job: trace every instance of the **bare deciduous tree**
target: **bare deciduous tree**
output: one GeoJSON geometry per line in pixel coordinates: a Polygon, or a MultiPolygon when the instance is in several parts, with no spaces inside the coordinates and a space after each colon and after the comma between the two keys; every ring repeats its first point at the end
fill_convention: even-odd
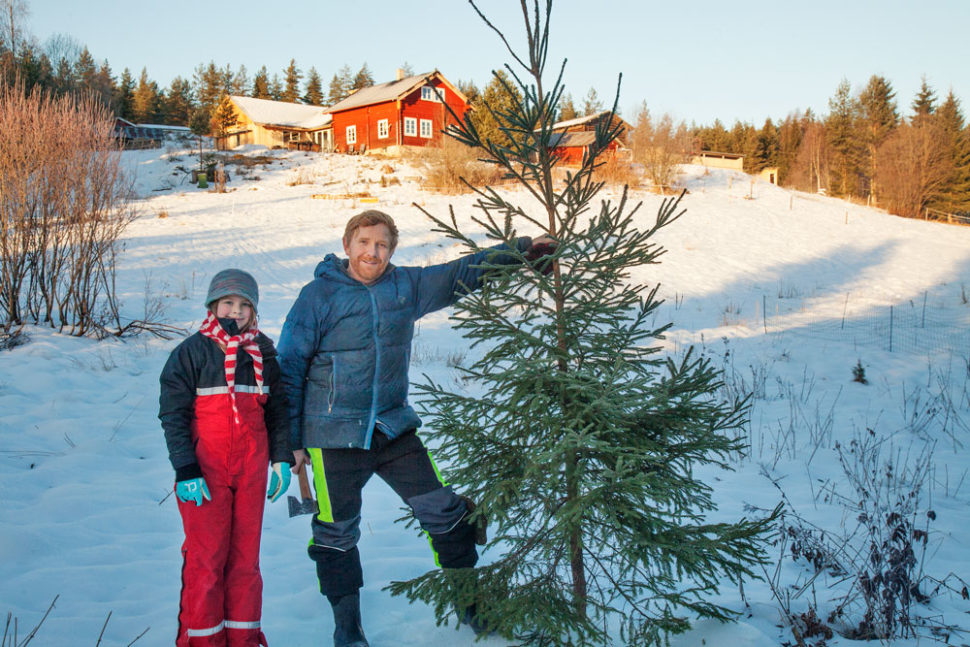
{"type": "Polygon", "coordinates": [[[892,212],[904,217],[919,217],[924,209],[942,196],[953,170],[952,161],[945,144],[944,134],[938,124],[928,119],[899,126],[878,150],[878,171],[877,180],[882,189],[882,202],[892,212]]]}
{"type": "Polygon", "coordinates": [[[663,114],[655,124],[644,102],[638,111],[636,124],[630,135],[632,154],[634,161],[643,165],[646,176],[655,187],[662,192],[673,187],[679,175],[678,165],[685,162],[685,152],[688,148],[688,136],[684,127],[675,128],[672,117],[668,114],[663,114]]]}

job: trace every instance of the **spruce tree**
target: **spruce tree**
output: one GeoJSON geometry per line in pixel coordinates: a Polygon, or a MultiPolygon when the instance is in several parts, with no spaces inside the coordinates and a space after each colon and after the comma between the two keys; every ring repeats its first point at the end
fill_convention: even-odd
{"type": "Polygon", "coordinates": [[[825,124],[827,140],[832,156],[833,172],[829,189],[835,194],[841,196],[853,195],[857,191],[861,154],[861,146],[857,130],[858,103],[851,93],[851,86],[846,78],[840,82],[835,95],[829,101],[830,112],[825,124]]]}
{"type": "Polygon", "coordinates": [[[878,149],[898,124],[899,118],[894,98],[895,94],[888,80],[881,76],[873,75],[859,97],[860,123],[862,131],[862,140],[865,147],[866,168],[865,175],[869,183],[869,192],[874,202],[878,202],[878,185],[876,179],[878,171],[878,149]]]}
{"type": "Polygon", "coordinates": [[[463,231],[454,218],[431,217],[437,229],[474,252],[498,241],[511,242],[521,233],[546,232],[559,242],[552,255],[534,260],[536,271],[486,263],[491,272],[485,286],[460,301],[453,318],[477,355],[459,370],[468,390],[427,380],[417,388],[428,431],[450,481],[460,484],[477,504],[470,519],[489,518],[490,548],[502,554],[474,569],[435,570],[409,581],[391,583],[392,592],[433,604],[439,623],[453,617],[453,608],[476,604],[480,622],[523,645],[613,645],[615,630],[627,645],[661,644],[667,634],[688,628],[688,613],[721,619],[733,617],[731,611],[708,600],[721,582],[754,576],[755,566],[765,559],[762,536],[772,519],[711,524],[705,517],[714,507],[711,487],[695,478],[695,469],[704,464],[722,465],[743,447],[734,432],[744,421],[746,402],[719,399],[719,374],[708,361],[689,352],[679,359],[663,357],[655,343],[669,326],[650,323],[658,308],[657,289],[628,281],[633,268],[658,262],[663,250],[652,237],[683,214],[678,197],[664,200],[652,224],[628,203],[626,190],[617,203],[595,200],[602,185],[592,178],[604,152],[620,131],[606,118],[582,167],[566,174],[565,185],[552,182],[557,160],[552,147],[552,127],[563,90],[561,75],[549,86],[545,80],[551,2],[522,2],[527,28],[527,54],[519,55],[472,1],[473,8],[506,43],[518,67],[505,66],[520,98],[509,106],[490,107],[507,141],[484,137],[469,114],[452,134],[519,183],[529,204],[539,203],[542,216],[512,202],[508,192],[477,188],[476,232],[463,231]]]}
{"type": "Polygon", "coordinates": [[[306,91],[303,97],[303,103],[310,105],[322,106],[324,101],[321,78],[315,67],[311,67],[307,74],[306,91]]]}
{"type": "Polygon", "coordinates": [[[166,123],[176,125],[189,126],[194,106],[191,84],[180,76],[176,76],[172,81],[165,97],[165,103],[166,123]]]}
{"type": "Polygon", "coordinates": [[[261,99],[269,99],[271,96],[269,86],[269,77],[267,69],[264,64],[257,72],[253,79],[252,91],[250,97],[261,99]]]}
{"type": "Polygon", "coordinates": [[[116,87],[115,97],[116,115],[129,121],[133,118],[132,111],[132,106],[135,83],[130,71],[126,66],[123,71],[120,79],[116,87]]]}
{"type": "Polygon", "coordinates": [[[944,146],[948,149],[952,163],[952,171],[943,190],[941,205],[944,210],[950,213],[970,213],[970,130],[966,127],[959,101],[951,89],[946,98],[937,110],[935,115],[943,134],[944,146]]]}
{"type": "Polygon", "coordinates": [[[291,59],[290,63],[284,72],[285,80],[285,85],[282,96],[282,100],[286,102],[295,103],[299,102],[300,98],[300,83],[303,75],[295,63],[295,59],[291,59]]]}
{"type": "Polygon", "coordinates": [[[195,69],[193,77],[195,97],[200,108],[207,113],[211,114],[212,110],[217,106],[223,92],[225,85],[222,73],[212,60],[206,65],[200,65],[195,69]]]}
{"type": "Polygon", "coordinates": [[[913,124],[918,125],[929,118],[936,111],[936,96],[935,92],[929,85],[925,75],[921,79],[921,87],[913,101],[912,105],[913,115],[913,124]]]}
{"type": "Polygon", "coordinates": [[[375,82],[373,76],[368,67],[366,61],[354,77],[350,89],[357,90],[373,86],[375,82]]]}

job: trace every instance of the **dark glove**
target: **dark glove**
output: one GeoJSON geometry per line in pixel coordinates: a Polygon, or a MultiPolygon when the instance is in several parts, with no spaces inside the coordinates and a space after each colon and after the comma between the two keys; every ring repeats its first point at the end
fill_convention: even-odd
{"type": "Polygon", "coordinates": [[[555,252],[557,248],[556,242],[544,241],[534,242],[525,253],[525,257],[530,266],[537,271],[544,275],[548,275],[553,270],[553,264],[549,256],[555,252]]]}

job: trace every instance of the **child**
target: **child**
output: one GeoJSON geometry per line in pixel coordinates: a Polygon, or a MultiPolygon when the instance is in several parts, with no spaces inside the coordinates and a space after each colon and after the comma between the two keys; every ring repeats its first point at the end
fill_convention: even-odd
{"type": "Polygon", "coordinates": [[[260,629],[262,581],[259,569],[259,549],[268,463],[273,465],[267,498],[276,502],[288,488],[293,457],[288,440],[287,404],[279,383],[280,371],[273,343],[256,328],[257,285],[250,273],[230,268],[214,275],[205,302],[209,312],[200,330],[174,349],[160,376],[160,417],[175,475],[175,489],[185,534],[177,647],[227,647],[267,645],[260,629]]]}

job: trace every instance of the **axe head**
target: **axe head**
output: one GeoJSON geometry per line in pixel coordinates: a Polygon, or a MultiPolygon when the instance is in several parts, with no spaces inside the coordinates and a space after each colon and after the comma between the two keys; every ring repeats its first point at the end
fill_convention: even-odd
{"type": "Polygon", "coordinates": [[[293,496],[288,496],[287,502],[288,502],[289,517],[293,517],[302,515],[319,513],[317,502],[311,498],[307,498],[299,499],[293,496]]]}
{"type": "Polygon", "coordinates": [[[315,514],[319,513],[319,508],[317,502],[312,497],[306,470],[305,464],[298,469],[297,473],[301,497],[298,499],[293,496],[288,496],[288,503],[289,517],[293,517],[308,514],[315,514]]]}

